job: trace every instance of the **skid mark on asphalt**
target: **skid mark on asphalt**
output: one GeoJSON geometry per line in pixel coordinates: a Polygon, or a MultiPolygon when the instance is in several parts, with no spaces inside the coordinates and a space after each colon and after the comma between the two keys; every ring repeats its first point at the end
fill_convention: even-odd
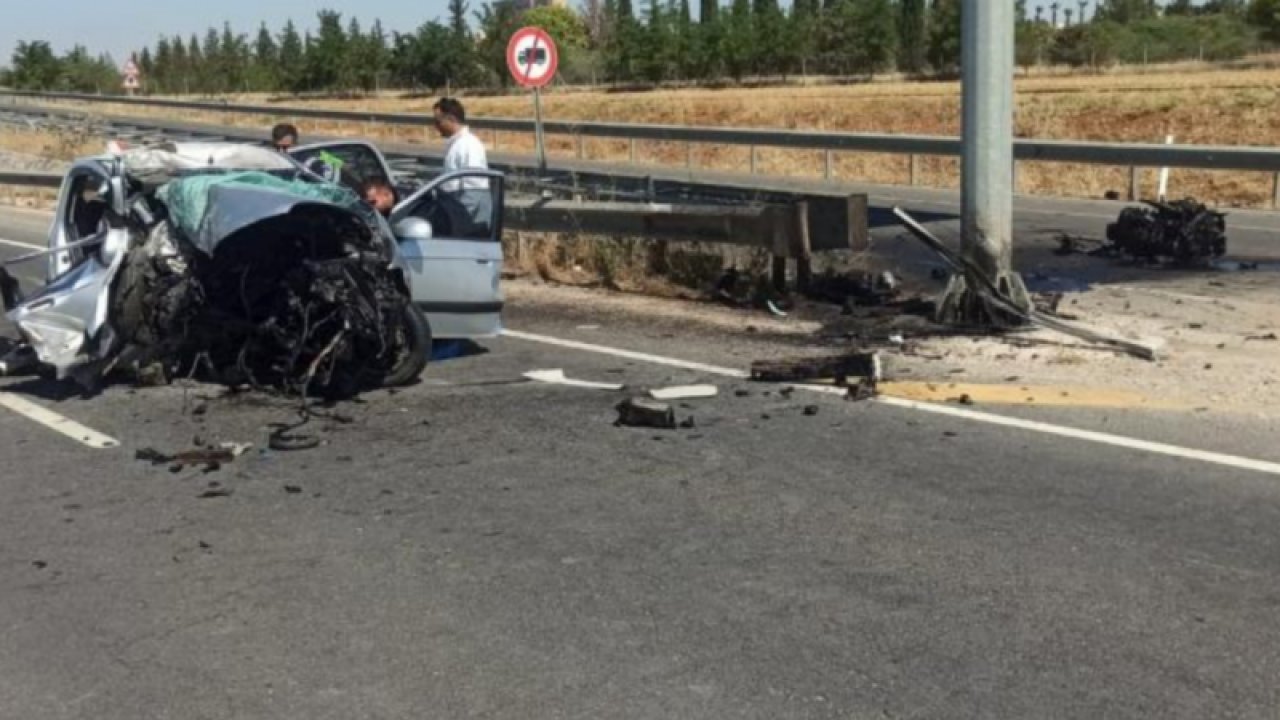
{"type": "MultiPolygon", "coordinates": [[[[1280,463],[1272,462],[1213,452],[1042,422],[1022,419],[946,405],[894,397],[881,396],[874,401],[879,404],[977,422],[1110,446],[1280,476],[1280,463]]],[[[503,336],[535,343],[698,371],[739,380],[749,378],[749,373],[736,369],[686,361],[678,359],[511,330],[506,330],[503,336]]],[[[820,385],[795,385],[800,390],[843,397],[847,395],[847,389],[820,385]]]]}
{"type": "Polygon", "coordinates": [[[45,427],[61,434],[93,449],[111,449],[119,447],[120,442],[109,436],[105,435],[41,406],[8,392],[0,391],[0,407],[4,407],[45,427]]]}

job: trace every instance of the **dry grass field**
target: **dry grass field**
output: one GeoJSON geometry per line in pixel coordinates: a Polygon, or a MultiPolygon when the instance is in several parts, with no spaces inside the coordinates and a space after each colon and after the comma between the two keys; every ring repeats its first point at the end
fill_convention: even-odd
{"type": "MultiPolygon", "coordinates": [[[[1280,146],[1280,69],[1224,69],[1189,64],[1153,72],[1116,72],[1100,75],[1043,75],[1018,79],[1016,130],[1019,137],[1111,141],[1161,142],[1170,134],[1180,143],[1280,146]]],[[[754,89],[688,89],[636,93],[550,92],[544,97],[546,116],[557,119],[919,134],[956,135],[960,127],[960,96],[957,82],[894,82],[754,89]]],[[[1128,169],[1024,162],[1019,167],[1019,193],[1095,197],[1110,191],[1127,191],[1128,169]]],[[[1223,206],[1264,207],[1272,201],[1273,177],[1260,173],[1173,171],[1171,194],[1192,195],[1223,206]]],[[[835,158],[835,175],[841,179],[895,184],[908,183],[908,158],[900,156],[840,152],[835,158]]],[[[428,114],[432,99],[388,93],[356,100],[304,100],[241,96],[231,101],[428,114]]],[[[779,175],[817,176],[824,171],[820,152],[760,149],[759,171],[779,175]]],[[[377,139],[432,143],[428,133],[407,129],[300,122],[304,132],[356,134],[377,139]]],[[[466,97],[471,114],[492,117],[530,117],[533,108],[527,95],[466,97]]],[[[697,167],[744,171],[750,166],[747,148],[694,145],[691,158],[697,167]]],[[[955,187],[958,177],[957,162],[943,158],[922,158],[919,183],[927,186],[955,187]]],[[[639,143],[637,162],[684,165],[687,148],[670,144],[639,143]]],[[[626,142],[588,141],[584,150],[591,159],[625,160],[630,152],[626,142]]],[[[200,117],[187,114],[187,119],[264,126],[277,118],[205,114],[200,117]]],[[[522,135],[485,136],[508,151],[531,151],[533,138],[522,135]]],[[[96,105],[98,111],[133,114],[173,115],[175,111],[96,105]]],[[[571,138],[550,137],[552,154],[574,153],[571,138]]],[[[1156,172],[1143,173],[1143,194],[1154,194],[1156,172]]]]}

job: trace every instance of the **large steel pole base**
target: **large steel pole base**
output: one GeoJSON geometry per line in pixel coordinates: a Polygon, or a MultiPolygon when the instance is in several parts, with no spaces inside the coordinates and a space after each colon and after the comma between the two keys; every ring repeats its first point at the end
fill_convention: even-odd
{"type": "MultiPolygon", "coordinates": [[[[974,289],[985,285],[980,280],[971,282],[964,274],[952,274],[945,292],[936,304],[935,319],[938,323],[969,327],[1015,328],[1027,325],[1026,319],[1003,310],[990,301],[989,296],[974,289]]],[[[999,275],[994,283],[1002,295],[1019,307],[1030,310],[1032,306],[1030,296],[1020,275],[1011,271],[999,275]]]]}
{"type": "Polygon", "coordinates": [[[987,297],[992,287],[1015,306],[1029,308],[1025,286],[1012,269],[1013,153],[1015,21],[1014,3],[1009,0],[963,0],[962,9],[963,140],[961,206],[961,253],[966,261],[967,273],[981,273],[981,277],[956,277],[939,306],[939,314],[949,321],[970,326],[990,325],[1007,327],[1014,318],[992,307],[987,297]],[[975,292],[978,287],[988,290],[986,294],[975,292]]]}

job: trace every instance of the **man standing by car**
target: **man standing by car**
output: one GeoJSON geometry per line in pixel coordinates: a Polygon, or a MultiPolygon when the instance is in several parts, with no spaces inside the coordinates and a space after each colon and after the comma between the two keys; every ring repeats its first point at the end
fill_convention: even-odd
{"type": "Polygon", "coordinates": [[[453,98],[443,98],[434,105],[434,121],[437,129],[447,141],[444,168],[445,172],[469,169],[488,169],[486,149],[480,139],[472,133],[466,124],[466,112],[462,102],[453,98]]]}
{"type": "MultiPolygon", "coordinates": [[[[448,215],[451,233],[460,238],[482,238],[488,236],[492,228],[493,200],[488,179],[483,177],[469,177],[456,181],[446,182],[441,187],[440,208],[448,215]]],[[[441,135],[447,140],[444,167],[444,173],[471,170],[488,170],[487,153],[482,141],[466,126],[466,112],[462,102],[453,98],[443,98],[434,105],[434,122],[441,135]]]]}

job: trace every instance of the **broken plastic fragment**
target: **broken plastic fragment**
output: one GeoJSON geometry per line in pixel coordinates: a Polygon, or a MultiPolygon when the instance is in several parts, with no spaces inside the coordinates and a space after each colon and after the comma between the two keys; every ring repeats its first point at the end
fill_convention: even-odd
{"type": "Polygon", "coordinates": [[[718,396],[718,388],[713,385],[691,385],[657,389],[651,391],[650,395],[653,399],[663,401],[670,401],[713,398],[718,396]]]}
{"type": "Polygon", "coordinates": [[[602,383],[571,379],[566,376],[563,370],[559,369],[551,370],[537,370],[528,372],[523,375],[524,378],[537,382],[562,385],[587,389],[593,389],[618,392],[624,389],[624,384],[602,383]]]}

